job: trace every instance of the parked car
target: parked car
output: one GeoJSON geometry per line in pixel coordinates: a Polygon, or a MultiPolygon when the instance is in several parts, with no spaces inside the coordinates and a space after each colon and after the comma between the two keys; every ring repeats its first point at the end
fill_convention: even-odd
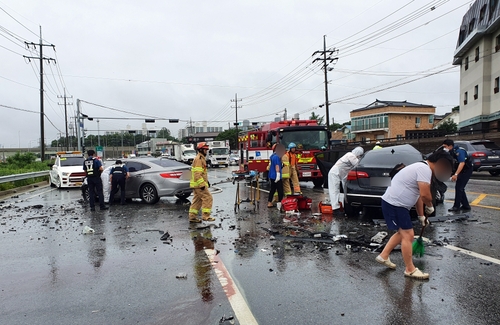
{"type": "Polygon", "coordinates": [[[229,160],[229,164],[232,165],[238,165],[240,160],[240,156],[237,154],[231,154],[229,160]]]}
{"type": "MultiPolygon", "coordinates": [[[[146,203],[151,204],[157,203],[161,197],[175,196],[181,199],[187,199],[191,194],[192,190],[189,185],[191,174],[190,167],[185,164],[168,159],[156,158],[144,158],[140,159],[128,159],[123,161],[130,171],[130,176],[126,183],[126,199],[139,198],[146,203]]],[[[101,177],[104,183],[109,183],[109,171],[112,166],[105,169],[101,177]]],[[[82,195],[86,200],[88,197],[88,186],[85,180],[82,189],[82,195]]],[[[108,188],[104,195],[109,197],[109,184],[103,188],[108,188]]],[[[115,197],[119,198],[119,192],[115,197]]]]}
{"type": "Polygon", "coordinates": [[[500,147],[496,144],[489,140],[472,140],[470,141],[455,141],[455,144],[467,150],[469,156],[472,161],[473,169],[475,171],[488,171],[492,176],[496,176],[500,175],[500,147]]]}
{"type": "MultiPolygon", "coordinates": [[[[381,198],[390,184],[391,180],[389,173],[397,164],[402,163],[407,166],[416,162],[423,161],[423,154],[409,144],[387,147],[381,149],[368,151],[361,159],[357,167],[352,170],[348,173],[346,185],[344,192],[344,209],[348,215],[355,214],[364,208],[379,208],[381,205],[381,198]]],[[[433,192],[434,204],[437,205],[444,201],[444,194],[447,189],[446,184],[433,180],[431,190],[433,192]]]]}

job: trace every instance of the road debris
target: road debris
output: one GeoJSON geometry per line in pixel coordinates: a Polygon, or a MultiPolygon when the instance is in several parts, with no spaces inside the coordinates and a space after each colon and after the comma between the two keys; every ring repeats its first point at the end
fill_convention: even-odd
{"type": "Polygon", "coordinates": [[[383,241],[388,235],[388,233],[386,232],[379,232],[371,238],[371,242],[379,244],[381,244],[383,241]]]}
{"type": "Polygon", "coordinates": [[[85,226],[82,232],[84,234],[93,234],[95,233],[94,229],[90,228],[89,226],[85,226]]]}
{"type": "Polygon", "coordinates": [[[178,273],[176,276],[177,279],[187,279],[187,273],[180,272],[182,273],[178,273]]]}

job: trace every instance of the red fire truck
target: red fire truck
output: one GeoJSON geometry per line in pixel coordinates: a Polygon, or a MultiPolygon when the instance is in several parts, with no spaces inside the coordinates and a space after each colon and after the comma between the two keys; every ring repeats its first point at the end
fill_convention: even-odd
{"type": "Polygon", "coordinates": [[[255,130],[249,131],[239,137],[239,144],[244,153],[244,159],[243,163],[248,170],[256,170],[264,174],[267,179],[267,169],[272,151],[272,145],[276,143],[280,143],[287,147],[289,143],[295,143],[297,146],[298,169],[300,181],[312,181],[316,187],[323,185],[323,177],[316,163],[315,154],[321,151],[329,148],[329,141],[331,135],[326,126],[318,125],[316,120],[289,120],[268,123],[255,130]]]}

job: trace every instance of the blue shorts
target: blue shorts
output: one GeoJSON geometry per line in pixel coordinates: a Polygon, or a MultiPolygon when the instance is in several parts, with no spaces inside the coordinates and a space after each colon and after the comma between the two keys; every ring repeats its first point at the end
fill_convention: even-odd
{"type": "Polygon", "coordinates": [[[397,230],[401,229],[406,230],[413,229],[413,225],[411,220],[410,211],[404,207],[400,207],[394,206],[388,203],[384,200],[382,200],[382,210],[388,229],[393,230],[397,230]]]}

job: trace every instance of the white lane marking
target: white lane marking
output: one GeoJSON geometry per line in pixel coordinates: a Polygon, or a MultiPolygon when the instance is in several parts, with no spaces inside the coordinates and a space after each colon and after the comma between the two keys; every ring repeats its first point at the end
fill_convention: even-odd
{"type": "Polygon", "coordinates": [[[221,284],[231,306],[240,324],[251,325],[258,325],[258,324],[247,303],[222,261],[213,249],[205,249],[205,251],[221,284]]]}
{"type": "Polygon", "coordinates": [[[55,190],[55,188],[50,188],[50,189],[40,193],[34,195],[26,198],[23,200],[27,200],[41,195],[55,190]]]}
{"type": "Polygon", "coordinates": [[[464,254],[468,255],[494,263],[500,265],[500,260],[482,254],[476,253],[472,251],[468,250],[458,247],[451,245],[445,245],[447,246],[442,246],[444,247],[454,251],[460,252],[464,254]]]}

